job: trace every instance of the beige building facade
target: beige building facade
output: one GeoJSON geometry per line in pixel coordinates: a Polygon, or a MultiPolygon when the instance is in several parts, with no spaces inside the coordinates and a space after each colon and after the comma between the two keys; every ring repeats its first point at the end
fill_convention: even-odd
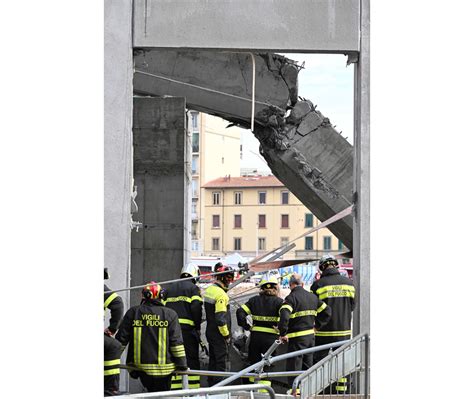
{"type": "MultiPolygon", "coordinates": [[[[284,244],[316,226],[320,223],[304,205],[274,176],[250,176],[232,177],[227,176],[217,178],[203,185],[204,193],[204,256],[220,256],[236,252],[245,257],[252,257],[267,252],[284,244]]],[[[297,241],[296,247],[285,255],[283,259],[317,257],[325,253],[338,253],[347,250],[328,229],[324,228],[297,241]]]]}
{"type": "Polygon", "coordinates": [[[234,127],[227,128],[229,122],[214,116],[194,111],[188,111],[188,128],[192,141],[192,162],[191,166],[192,180],[192,201],[191,205],[192,235],[191,252],[192,256],[200,256],[204,254],[204,200],[204,191],[202,187],[206,182],[225,175],[238,175],[240,171],[240,128],[234,127]]]}

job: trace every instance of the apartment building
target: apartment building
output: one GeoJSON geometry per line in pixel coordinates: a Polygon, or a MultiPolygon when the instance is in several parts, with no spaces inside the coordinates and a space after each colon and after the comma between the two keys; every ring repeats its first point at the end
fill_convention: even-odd
{"type": "MultiPolygon", "coordinates": [[[[247,257],[253,257],[278,247],[286,243],[321,223],[275,176],[249,176],[231,177],[227,175],[213,180],[203,185],[204,193],[204,256],[220,256],[235,252],[247,257]]],[[[328,229],[324,228],[297,241],[295,248],[284,256],[284,259],[318,257],[325,253],[337,253],[347,250],[343,245],[328,229]]]]}
{"type": "Polygon", "coordinates": [[[202,200],[204,190],[200,187],[208,181],[223,175],[238,175],[240,171],[240,128],[235,127],[227,128],[229,122],[214,116],[194,111],[188,111],[188,127],[192,140],[192,161],[191,165],[192,181],[192,202],[191,206],[192,232],[192,256],[199,256],[204,254],[204,204],[202,200]]]}

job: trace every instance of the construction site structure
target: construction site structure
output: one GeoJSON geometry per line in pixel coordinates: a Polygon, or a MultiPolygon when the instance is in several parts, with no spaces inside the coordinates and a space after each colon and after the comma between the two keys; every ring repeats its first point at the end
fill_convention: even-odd
{"type": "MultiPolygon", "coordinates": [[[[251,129],[260,142],[261,153],[276,176],[322,221],[353,204],[353,215],[340,220],[328,228],[353,252],[355,284],[360,293],[354,319],[354,334],[370,333],[369,302],[370,253],[369,106],[369,0],[301,0],[296,8],[292,0],[179,1],[157,0],[105,0],[105,265],[111,272],[111,287],[124,287],[141,284],[145,281],[177,277],[181,266],[189,259],[191,251],[191,138],[186,131],[186,108],[219,116],[234,124],[251,129]],[[354,144],[353,148],[332,126],[329,117],[315,108],[316,99],[299,99],[297,89],[298,65],[287,58],[280,56],[279,52],[330,53],[345,54],[349,63],[354,63],[354,144]]],[[[124,296],[125,306],[138,302],[138,295],[124,296]]]]}

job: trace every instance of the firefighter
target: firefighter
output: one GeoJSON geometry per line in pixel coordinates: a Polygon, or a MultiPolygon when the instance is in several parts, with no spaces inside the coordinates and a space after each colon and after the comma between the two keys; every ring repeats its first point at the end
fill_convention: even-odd
{"type": "MultiPolygon", "coordinates": [[[[352,312],[355,307],[355,288],[352,280],[340,274],[338,270],[338,262],[334,256],[330,255],[324,255],[319,262],[319,269],[321,273],[320,279],[315,281],[311,287],[311,291],[322,301],[332,308],[332,315],[329,321],[325,326],[315,333],[315,343],[317,346],[350,339],[352,331],[351,332],[352,312]]],[[[336,383],[335,390],[339,393],[343,393],[347,391],[347,379],[345,377],[336,383]]],[[[315,363],[327,356],[329,350],[316,352],[314,356],[315,363]]]]}
{"type": "MultiPolygon", "coordinates": [[[[209,370],[218,371],[229,371],[230,367],[228,367],[229,357],[229,349],[231,342],[231,319],[229,303],[229,298],[227,294],[228,287],[234,279],[234,272],[232,268],[223,265],[215,268],[216,272],[228,272],[216,276],[216,282],[208,287],[205,292],[204,299],[204,303],[207,323],[206,330],[206,337],[209,344],[209,370]]],[[[208,376],[208,385],[211,386],[223,379],[222,377],[218,377],[208,376]]]]}
{"type": "MultiPolygon", "coordinates": [[[[331,309],[327,304],[321,301],[311,293],[305,290],[302,283],[301,278],[298,274],[293,274],[289,280],[289,284],[291,291],[280,308],[280,320],[278,324],[278,328],[281,342],[288,342],[288,352],[309,348],[314,346],[314,331],[319,329],[328,322],[331,316],[331,309]]],[[[313,354],[308,354],[287,359],[286,370],[291,371],[296,371],[305,370],[311,367],[313,363],[313,354]]],[[[291,388],[295,377],[289,377],[288,381],[291,388]]]]}
{"type": "MultiPolygon", "coordinates": [[[[113,337],[116,332],[124,311],[124,307],[122,299],[116,292],[106,292],[111,290],[104,283],[104,312],[108,309],[110,310],[110,316],[109,325],[104,331],[104,396],[114,396],[119,394],[120,368],[116,367],[120,364],[120,357],[122,352],[120,343],[115,339],[113,337]]],[[[104,280],[109,278],[108,270],[104,267],[104,280]]]]}
{"type": "Polygon", "coordinates": [[[187,370],[187,365],[181,330],[176,312],[164,306],[161,302],[164,298],[164,293],[160,286],[152,281],[145,286],[142,291],[142,300],[140,305],[132,307],[126,312],[115,338],[125,347],[128,343],[127,364],[131,370],[130,374],[131,378],[139,378],[144,387],[150,392],[166,391],[170,389],[172,373],[178,370],[187,370]]]}
{"type": "MultiPolygon", "coordinates": [[[[238,309],[236,314],[238,324],[246,330],[251,330],[248,360],[252,364],[262,360],[262,356],[278,338],[278,331],[273,327],[279,322],[279,310],[283,302],[278,296],[279,287],[277,278],[273,276],[266,280],[262,280],[259,285],[261,290],[258,295],[252,297],[238,309]],[[247,323],[247,316],[252,317],[252,327],[247,323]]],[[[261,380],[257,383],[271,385],[270,380],[261,380]]],[[[249,378],[251,384],[255,382],[254,377],[249,378]]]]}
{"type": "MultiPolygon", "coordinates": [[[[195,277],[191,280],[180,281],[168,286],[167,291],[166,307],[172,309],[178,314],[179,322],[182,332],[188,368],[196,370],[200,370],[199,351],[201,340],[202,301],[200,290],[196,283],[200,274],[199,267],[193,263],[188,263],[182,268],[180,276],[182,278],[195,277]]],[[[200,388],[200,376],[188,375],[188,388],[200,388]]],[[[172,382],[171,389],[182,389],[182,375],[177,375],[172,378],[172,382]]]]}

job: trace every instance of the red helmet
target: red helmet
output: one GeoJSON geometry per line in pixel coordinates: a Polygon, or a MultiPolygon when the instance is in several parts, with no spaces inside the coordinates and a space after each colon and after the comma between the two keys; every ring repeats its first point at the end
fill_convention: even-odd
{"type": "Polygon", "coordinates": [[[149,300],[156,299],[160,299],[161,286],[153,281],[150,281],[142,290],[142,294],[143,298],[149,300]]]}

